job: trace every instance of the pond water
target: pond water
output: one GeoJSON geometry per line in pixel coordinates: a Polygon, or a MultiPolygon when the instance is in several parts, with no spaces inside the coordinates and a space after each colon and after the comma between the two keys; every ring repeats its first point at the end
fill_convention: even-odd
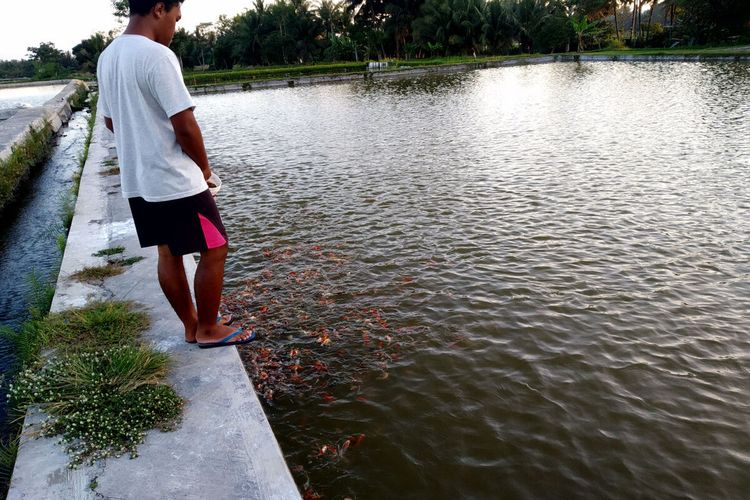
{"type": "MultiPolygon", "coordinates": [[[[412,332],[395,355],[380,356],[370,373],[328,381],[323,395],[310,391],[267,399],[267,414],[301,489],[332,498],[471,498],[652,497],[741,498],[750,488],[750,66],[738,63],[570,63],[496,69],[447,76],[197,97],[197,111],[213,165],[225,183],[219,202],[231,239],[226,295],[247,292],[246,280],[271,276],[274,266],[290,274],[300,247],[338,255],[343,263],[329,273],[318,307],[366,307],[391,330],[380,342],[398,342],[399,332],[412,332]]],[[[352,366],[369,355],[369,343],[334,333],[312,347],[346,352],[352,366]]],[[[290,336],[268,337],[250,349],[274,349],[299,334],[286,322],[290,336]]],[[[264,307],[254,299],[247,304],[257,317],[264,307]]],[[[315,260],[299,258],[300,270],[315,260]]]]}
{"type": "Polygon", "coordinates": [[[63,89],[65,85],[44,85],[44,86],[9,88],[0,88],[0,110],[22,107],[33,107],[40,106],[53,97],[63,89]]]}

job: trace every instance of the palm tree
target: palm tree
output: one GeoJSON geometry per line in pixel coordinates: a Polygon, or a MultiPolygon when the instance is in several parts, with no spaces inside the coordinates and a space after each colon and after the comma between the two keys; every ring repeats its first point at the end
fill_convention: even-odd
{"type": "Polygon", "coordinates": [[[512,6],[511,13],[518,28],[519,36],[519,40],[522,50],[531,53],[534,45],[533,40],[535,35],[539,28],[549,15],[546,8],[546,3],[540,0],[517,0],[512,6]]]}

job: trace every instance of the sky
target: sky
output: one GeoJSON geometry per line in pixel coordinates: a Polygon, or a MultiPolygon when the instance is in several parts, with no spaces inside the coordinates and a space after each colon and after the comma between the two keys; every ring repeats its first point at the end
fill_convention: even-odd
{"type": "MultiPolygon", "coordinates": [[[[43,42],[53,42],[58,49],[69,51],[82,40],[99,31],[106,32],[118,26],[118,22],[112,13],[111,0],[76,0],[67,2],[59,0],[36,0],[30,1],[0,0],[0,60],[22,59],[27,57],[27,47],[39,45],[43,42]]],[[[191,30],[198,24],[205,22],[215,22],[221,14],[232,16],[243,11],[252,6],[252,0],[186,0],[182,7],[182,19],[177,26],[191,30]]]]}

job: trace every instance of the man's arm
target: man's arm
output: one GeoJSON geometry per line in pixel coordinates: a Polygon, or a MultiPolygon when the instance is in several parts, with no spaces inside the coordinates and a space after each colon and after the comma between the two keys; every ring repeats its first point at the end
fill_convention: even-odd
{"type": "Polygon", "coordinates": [[[211,176],[211,172],[200,128],[194,116],[192,109],[187,109],[170,117],[176,136],[177,140],[183,151],[196,163],[203,173],[205,180],[211,176]]]}
{"type": "Polygon", "coordinates": [[[113,123],[111,118],[104,116],[105,125],[110,131],[114,133],[113,123]]]}

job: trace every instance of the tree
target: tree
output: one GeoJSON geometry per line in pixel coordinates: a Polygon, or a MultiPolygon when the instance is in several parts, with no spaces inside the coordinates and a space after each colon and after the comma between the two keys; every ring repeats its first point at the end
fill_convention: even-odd
{"type": "Polygon", "coordinates": [[[518,26],[515,22],[508,4],[499,0],[491,0],[485,4],[484,19],[484,23],[482,27],[482,40],[484,52],[492,54],[496,54],[501,53],[506,54],[514,50],[517,43],[518,26]]]}
{"type": "Polygon", "coordinates": [[[96,33],[87,39],[83,40],[71,50],[82,72],[95,73],[99,56],[111,41],[111,38],[107,38],[103,33],[96,33]]]}
{"type": "Polygon", "coordinates": [[[29,60],[11,60],[9,61],[0,61],[0,79],[9,79],[30,78],[35,75],[35,70],[34,63],[29,60]]]}
{"type": "Polygon", "coordinates": [[[338,35],[345,34],[347,25],[349,24],[349,17],[344,11],[344,4],[335,2],[332,0],[322,0],[319,7],[315,11],[322,24],[327,36],[338,35]]]}
{"type": "Polygon", "coordinates": [[[36,47],[28,47],[29,57],[34,63],[37,78],[41,79],[60,78],[67,75],[76,65],[74,60],[70,53],[64,52],[56,48],[53,42],[45,42],[36,47]]]}
{"type": "Polygon", "coordinates": [[[718,42],[725,42],[735,36],[740,36],[748,33],[748,24],[750,20],[750,3],[746,0],[677,0],[677,11],[679,32],[693,42],[699,43],[718,42]]]}
{"type": "Polygon", "coordinates": [[[191,34],[183,28],[180,28],[175,31],[170,47],[177,56],[181,67],[186,67],[193,68],[196,64],[193,57],[195,49],[195,41],[191,34]]]}
{"type": "Polygon", "coordinates": [[[118,18],[129,18],[129,5],[128,0],[111,0],[114,15],[118,18]]]}
{"type": "Polygon", "coordinates": [[[422,8],[421,16],[415,20],[413,25],[415,42],[421,47],[429,49],[434,48],[438,43],[445,51],[445,55],[458,54],[475,54],[482,51],[483,41],[483,29],[485,25],[484,4],[483,0],[427,0],[422,8]]]}
{"type": "Polygon", "coordinates": [[[586,42],[591,40],[595,40],[601,31],[599,26],[600,22],[598,21],[590,22],[586,16],[583,16],[577,20],[575,18],[571,19],[571,26],[572,26],[577,38],[577,50],[580,52],[585,50],[586,42]]]}

